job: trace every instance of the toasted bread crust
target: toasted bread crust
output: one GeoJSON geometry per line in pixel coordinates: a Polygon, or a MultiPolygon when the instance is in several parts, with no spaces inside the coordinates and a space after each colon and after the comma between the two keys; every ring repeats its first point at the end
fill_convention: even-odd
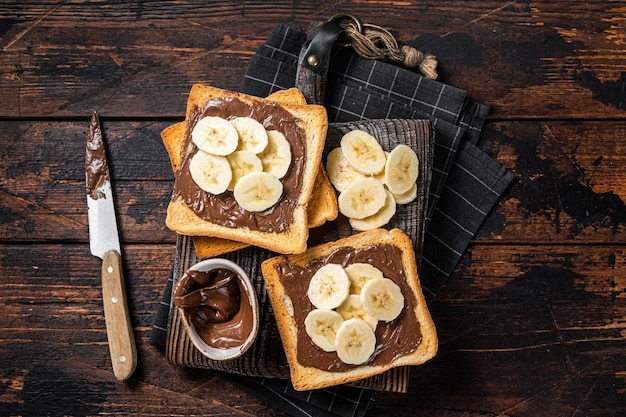
{"type": "Polygon", "coordinates": [[[408,365],[420,365],[435,356],[438,346],[436,331],[421,289],[415,261],[415,256],[410,238],[398,229],[387,231],[383,229],[376,229],[332,242],[314,247],[299,255],[279,256],[269,259],[262,263],[262,270],[291,371],[291,382],[296,390],[308,390],[348,383],[379,374],[394,367],[408,365]],[[287,294],[280,278],[277,266],[286,259],[289,264],[304,266],[331,253],[337,248],[348,247],[356,249],[368,247],[377,244],[392,244],[402,250],[402,266],[408,283],[417,301],[414,310],[415,315],[420,325],[422,340],[415,352],[400,357],[385,366],[359,365],[345,372],[332,372],[301,364],[298,360],[297,347],[297,335],[298,331],[295,319],[290,311],[291,298],[293,295],[287,294]]]}
{"type": "MultiPolygon", "coordinates": [[[[302,186],[293,213],[293,218],[285,232],[265,232],[244,227],[233,228],[219,225],[209,220],[201,219],[179,198],[172,200],[167,209],[166,225],[177,233],[193,236],[207,236],[240,242],[235,244],[228,242],[217,251],[201,254],[211,256],[241,247],[240,243],[256,245],[281,253],[299,253],[306,249],[309,224],[307,209],[312,196],[314,183],[318,175],[328,122],[325,109],[321,106],[303,104],[305,99],[298,90],[292,89],[273,96],[281,100],[280,105],[291,114],[306,134],[306,152],[302,180],[302,186]]],[[[187,123],[195,109],[200,108],[208,101],[215,98],[235,98],[248,103],[277,103],[277,99],[263,99],[235,92],[199,85],[193,85],[187,105],[186,120],[166,128],[162,133],[162,138],[171,160],[172,167],[175,172],[181,167],[184,151],[187,123]]],[[[322,207],[326,211],[319,214],[326,220],[334,217],[332,212],[325,203],[321,204],[316,203],[315,207],[322,207]]],[[[313,217],[316,222],[322,221],[313,217]]]]}

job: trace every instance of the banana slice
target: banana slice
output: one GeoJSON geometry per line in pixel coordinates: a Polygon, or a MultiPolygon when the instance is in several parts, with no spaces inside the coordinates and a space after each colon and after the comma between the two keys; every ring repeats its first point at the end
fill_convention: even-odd
{"type": "Polygon", "coordinates": [[[360,130],[353,130],[343,136],[340,143],[343,154],[353,168],[359,172],[366,175],[374,175],[379,173],[385,168],[385,154],[383,149],[375,137],[364,131],[360,130]]]}
{"type": "Polygon", "coordinates": [[[364,178],[365,176],[357,171],[352,167],[344,156],[341,147],[337,147],[328,154],[326,162],[326,170],[330,181],[337,191],[341,192],[357,179],[360,178],[364,178]]]}
{"type": "Polygon", "coordinates": [[[357,365],[365,363],[375,351],[376,341],[375,333],[369,325],[363,320],[357,318],[353,318],[343,322],[337,331],[336,339],[337,355],[342,362],[349,364],[357,365]]]}
{"type": "Polygon", "coordinates": [[[212,194],[221,194],[226,190],[232,179],[232,171],[230,166],[226,157],[215,155],[199,150],[192,158],[189,164],[189,171],[192,178],[197,185],[203,190],[212,194]]]}
{"type": "Polygon", "coordinates": [[[404,299],[400,287],[390,279],[386,278],[378,278],[368,281],[363,287],[360,296],[364,309],[377,319],[388,322],[397,318],[404,308],[404,299]]]}
{"type": "Polygon", "coordinates": [[[396,202],[392,193],[388,190],[384,190],[386,194],[384,205],[380,210],[373,215],[360,219],[350,218],[349,221],[351,227],[359,231],[365,231],[381,227],[388,223],[396,212],[396,202]]]}
{"type": "Polygon", "coordinates": [[[282,132],[275,130],[267,131],[268,142],[266,148],[257,156],[262,160],[263,171],[270,173],[279,179],[283,178],[286,174],[291,164],[292,156],[290,144],[282,132]]]}
{"type": "Polygon", "coordinates": [[[350,281],[343,267],[338,264],[326,264],[319,269],[313,276],[309,284],[307,295],[312,304],[319,309],[326,309],[331,310],[341,305],[348,295],[350,286],[350,281]]]}
{"type": "Polygon", "coordinates": [[[201,150],[210,154],[224,156],[229,154],[236,150],[239,142],[239,137],[237,131],[231,122],[220,117],[212,116],[202,118],[198,121],[191,134],[192,142],[201,150]]]}
{"type": "Polygon", "coordinates": [[[256,154],[258,154],[264,150],[268,143],[268,136],[265,129],[261,123],[250,117],[237,117],[230,120],[230,122],[235,128],[238,133],[239,141],[239,145],[238,150],[246,150],[256,154]]]}
{"type": "Polygon", "coordinates": [[[397,204],[407,204],[413,201],[417,196],[417,183],[414,183],[408,191],[404,193],[400,194],[393,194],[394,199],[397,204]]]}
{"type": "Polygon", "coordinates": [[[362,304],[360,299],[360,295],[354,294],[350,294],[346,299],[336,310],[341,316],[345,320],[356,318],[360,319],[364,321],[375,331],[378,321],[378,320],[365,310],[362,304]]]}
{"type": "Polygon", "coordinates": [[[375,214],[385,205],[386,195],[385,189],[381,182],[371,177],[365,177],[356,180],[351,184],[342,192],[338,195],[338,207],[340,212],[347,217],[351,219],[362,219],[375,214]]]}
{"type": "Polygon", "coordinates": [[[344,269],[350,281],[350,287],[349,294],[360,294],[364,284],[371,279],[378,278],[384,278],[382,271],[370,264],[366,263],[354,263],[349,265],[344,269]]]}
{"type": "Polygon", "coordinates": [[[259,172],[263,171],[262,161],[252,152],[241,150],[243,151],[236,151],[227,156],[226,155],[232,171],[232,179],[227,189],[232,192],[236,184],[242,177],[251,172],[259,172]]]}
{"type": "Polygon", "coordinates": [[[264,172],[251,172],[240,178],[234,188],[234,197],[238,204],[245,210],[254,212],[266,210],[278,202],[283,192],[283,186],[280,180],[268,173],[264,172]]]}
{"type": "Polygon", "coordinates": [[[310,311],[304,322],[306,334],[311,338],[313,343],[322,349],[327,352],[332,352],[336,351],[336,332],[344,321],[341,315],[337,312],[333,310],[315,309],[310,311]]]}
{"type": "Polygon", "coordinates": [[[417,155],[411,148],[402,144],[397,146],[390,152],[385,165],[385,183],[388,189],[394,194],[402,194],[410,190],[417,179],[419,170],[419,161],[417,155]]]}

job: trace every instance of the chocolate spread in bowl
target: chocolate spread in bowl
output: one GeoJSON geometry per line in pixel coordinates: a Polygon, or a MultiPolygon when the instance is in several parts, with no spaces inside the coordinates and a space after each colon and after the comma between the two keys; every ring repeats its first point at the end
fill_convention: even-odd
{"type": "Polygon", "coordinates": [[[175,173],[175,182],[172,200],[182,197],[189,208],[201,218],[223,226],[235,228],[244,226],[254,230],[265,232],[282,232],[288,230],[301,190],[306,157],[306,134],[298,124],[298,119],[277,103],[262,102],[248,103],[236,98],[211,99],[203,108],[194,108],[188,120],[184,149],[186,149],[181,165],[175,173]],[[290,144],[292,155],[292,163],[287,173],[281,180],[284,189],[282,197],[277,204],[262,212],[250,212],[243,209],[237,204],[231,191],[215,195],[202,190],[192,179],[188,168],[190,160],[198,150],[191,140],[191,133],[199,120],[207,116],[216,116],[228,119],[239,117],[250,117],[258,121],[268,130],[277,130],[283,133],[290,144]]]}
{"type": "Polygon", "coordinates": [[[253,307],[248,294],[239,276],[234,272],[225,268],[218,268],[206,272],[194,270],[188,270],[175,287],[173,300],[175,305],[182,310],[188,322],[193,325],[199,337],[210,346],[214,348],[225,349],[240,346],[246,341],[254,326],[253,307]]]}
{"type": "Polygon", "coordinates": [[[298,361],[303,365],[330,371],[348,371],[356,366],[346,364],[339,360],[335,352],[325,352],[314,344],[306,333],[304,323],[306,316],[314,307],[306,295],[310,280],[316,271],[323,266],[330,263],[340,264],[345,267],[354,263],[368,263],[380,269],[385,277],[390,279],[400,286],[405,299],[405,308],[398,318],[388,323],[379,320],[375,333],[376,337],[376,347],[371,359],[363,365],[385,365],[404,355],[414,352],[422,341],[420,326],[414,312],[417,301],[408,283],[402,265],[402,252],[398,247],[388,244],[380,244],[358,249],[347,247],[338,248],[327,256],[313,261],[303,266],[290,264],[284,259],[277,268],[279,269],[280,280],[292,302],[297,329],[297,351],[298,361]]]}

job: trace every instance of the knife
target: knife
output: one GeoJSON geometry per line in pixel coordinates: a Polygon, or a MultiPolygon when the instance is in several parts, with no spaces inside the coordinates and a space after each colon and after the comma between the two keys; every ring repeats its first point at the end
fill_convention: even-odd
{"type": "Polygon", "coordinates": [[[134,336],[127,304],[122,265],[121,251],[110,179],[102,133],[98,117],[94,110],[91,120],[86,150],[86,188],[88,208],[88,216],[90,240],[90,248],[92,255],[102,258],[102,290],[105,321],[113,371],[116,378],[121,381],[127,380],[135,370],[137,361],[137,355],[134,336]]]}

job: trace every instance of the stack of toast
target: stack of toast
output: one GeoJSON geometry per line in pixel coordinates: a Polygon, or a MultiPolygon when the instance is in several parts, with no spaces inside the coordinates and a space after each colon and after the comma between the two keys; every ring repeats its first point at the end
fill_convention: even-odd
{"type": "Polygon", "coordinates": [[[167,210],[166,224],[172,230],[185,235],[192,236],[198,258],[213,257],[245,247],[252,244],[280,253],[298,253],[306,249],[309,228],[316,227],[336,218],[338,213],[336,195],[320,162],[328,123],[325,109],[321,106],[307,105],[304,96],[296,88],[277,92],[264,99],[202,85],[194,85],[189,96],[185,121],[170,126],[163,131],[161,136],[170,157],[172,168],[175,173],[182,168],[183,160],[189,153],[192,115],[213,99],[235,97],[241,100],[270,106],[277,104],[291,113],[298,124],[306,131],[307,151],[303,177],[303,186],[298,198],[292,222],[284,232],[264,232],[250,228],[242,227],[228,228],[216,224],[210,219],[200,218],[186,205],[181,197],[171,201],[167,210]]]}

